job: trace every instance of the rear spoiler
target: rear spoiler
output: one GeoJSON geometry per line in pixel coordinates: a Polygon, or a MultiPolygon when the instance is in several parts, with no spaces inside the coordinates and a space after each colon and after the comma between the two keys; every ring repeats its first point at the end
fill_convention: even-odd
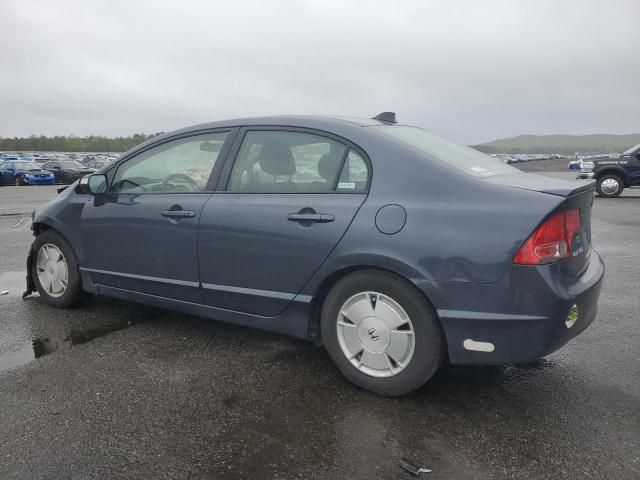
{"type": "Polygon", "coordinates": [[[499,175],[483,178],[491,183],[509,186],[515,188],[533,191],[565,197],[570,197],[591,191],[595,191],[595,181],[583,183],[572,180],[567,180],[530,173],[520,174],[499,175]]]}

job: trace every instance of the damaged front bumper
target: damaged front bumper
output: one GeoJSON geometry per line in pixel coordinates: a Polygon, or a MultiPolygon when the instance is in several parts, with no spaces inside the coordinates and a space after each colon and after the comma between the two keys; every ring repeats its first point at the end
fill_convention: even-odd
{"type": "Polygon", "coordinates": [[[33,293],[36,292],[36,287],[32,275],[33,249],[34,248],[30,247],[26,262],[27,266],[26,283],[26,289],[21,298],[25,299],[33,293]]]}

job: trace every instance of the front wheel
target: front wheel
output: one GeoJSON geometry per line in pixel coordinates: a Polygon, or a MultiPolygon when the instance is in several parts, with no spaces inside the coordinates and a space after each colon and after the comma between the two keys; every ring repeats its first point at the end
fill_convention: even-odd
{"type": "Polygon", "coordinates": [[[53,230],[46,230],[37,236],[32,246],[32,266],[31,274],[38,292],[45,302],[57,308],[68,308],[78,304],[89,296],[82,288],[76,256],[72,248],[62,236],[53,230]]]}
{"type": "Polygon", "coordinates": [[[385,396],[397,396],[409,393],[426,383],[438,369],[444,357],[443,338],[439,324],[432,306],[416,287],[404,279],[388,272],[368,270],[354,273],[340,280],[329,292],[322,307],[321,320],[322,338],[326,349],[341,372],[356,385],[385,396]]]}
{"type": "Polygon", "coordinates": [[[22,177],[18,176],[17,176],[15,180],[15,185],[18,186],[24,186],[25,184],[25,183],[22,177]]]}
{"type": "Polygon", "coordinates": [[[605,175],[598,179],[596,186],[596,190],[599,196],[607,198],[614,198],[619,196],[622,192],[625,186],[619,176],[613,175],[605,175]]]}
{"type": "Polygon", "coordinates": [[[70,173],[64,173],[62,177],[62,183],[66,185],[70,185],[74,182],[73,177],[70,173]]]}

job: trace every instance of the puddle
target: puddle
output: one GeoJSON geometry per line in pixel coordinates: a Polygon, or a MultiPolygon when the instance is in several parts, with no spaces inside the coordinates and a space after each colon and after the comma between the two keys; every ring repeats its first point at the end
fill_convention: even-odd
{"type": "Polygon", "coordinates": [[[72,330],[67,336],[52,336],[45,338],[38,338],[9,352],[0,353],[0,371],[16,367],[30,362],[35,359],[61,350],[68,349],[74,346],[83,344],[110,333],[124,329],[135,323],[131,321],[127,321],[102,327],[77,330],[72,330]]]}
{"type": "Polygon", "coordinates": [[[43,356],[78,345],[89,342],[97,338],[145,321],[150,316],[143,311],[132,311],[130,306],[115,308],[110,303],[103,312],[100,302],[93,302],[85,308],[64,311],[52,309],[39,300],[36,292],[24,303],[20,298],[26,287],[26,271],[0,272],[0,371],[23,365],[43,356]],[[94,320],[100,319],[101,324],[90,323],[94,320]]]}

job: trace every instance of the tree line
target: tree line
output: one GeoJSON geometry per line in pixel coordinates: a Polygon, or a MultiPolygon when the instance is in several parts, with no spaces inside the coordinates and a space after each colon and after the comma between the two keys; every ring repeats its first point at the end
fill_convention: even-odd
{"type": "Polygon", "coordinates": [[[20,152],[41,151],[74,152],[123,152],[158,135],[160,133],[151,135],[143,134],[137,134],[126,137],[110,137],[91,135],[92,136],[81,137],[72,135],[66,136],[39,136],[4,138],[0,136],[0,151],[16,151],[20,152]]]}

